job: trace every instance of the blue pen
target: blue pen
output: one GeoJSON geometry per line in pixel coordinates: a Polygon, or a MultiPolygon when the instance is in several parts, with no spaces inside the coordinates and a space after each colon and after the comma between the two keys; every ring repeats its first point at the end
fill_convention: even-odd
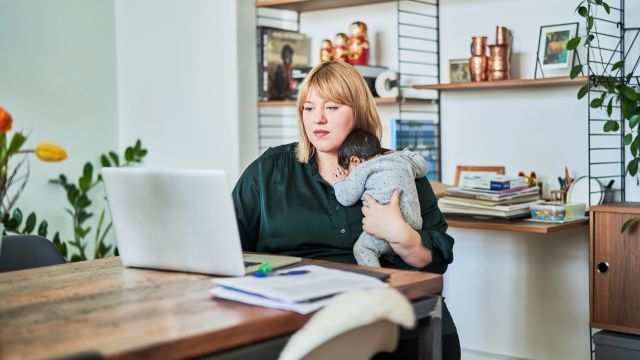
{"type": "Polygon", "coordinates": [[[282,276],[297,275],[301,275],[309,273],[309,270],[290,270],[292,271],[276,273],[274,272],[258,272],[252,275],[255,277],[260,278],[261,278],[273,276],[282,276]]]}

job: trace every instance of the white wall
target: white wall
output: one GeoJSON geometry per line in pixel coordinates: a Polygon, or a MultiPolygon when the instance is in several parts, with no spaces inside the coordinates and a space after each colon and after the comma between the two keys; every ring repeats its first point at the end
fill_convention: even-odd
{"type": "Polygon", "coordinates": [[[18,205],[23,211],[36,211],[37,215],[48,220],[51,235],[57,230],[61,230],[64,239],[72,237],[72,228],[69,216],[62,210],[67,206],[66,195],[61,188],[48,183],[50,179],[63,172],[75,180],[81,173],[82,167],[86,161],[96,162],[100,153],[117,147],[117,114],[114,7],[112,1],[60,0],[0,0],[0,104],[13,114],[15,130],[22,130],[31,134],[25,148],[33,148],[40,142],[45,141],[59,144],[69,152],[69,158],[63,163],[44,163],[31,155],[31,177],[18,205]]]}
{"type": "Polygon", "coordinates": [[[239,102],[238,95],[239,53],[238,38],[237,9],[235,1],[181,0],[116,0],[116,28],[117,38],[119,143],[124,146],[141,137],[150,151],[145,166],[157,168],[221,168],[228,171],[232,185],[239,173],[239,102]]]}

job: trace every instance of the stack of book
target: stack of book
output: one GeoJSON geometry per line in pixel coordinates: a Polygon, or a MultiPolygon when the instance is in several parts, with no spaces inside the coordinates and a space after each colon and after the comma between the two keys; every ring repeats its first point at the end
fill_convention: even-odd
{"type": "Polygon", "coordinates": [[[538,187],[529,187],[524,177],[511,177],[496,175],[468,175],[463,177],[460,187],[449,188],[439,202],[439,207],[442,213],[450,215],[489,218],[509,219],[522,218],[530,216],[529,206],[541,202],[538,187]]]}

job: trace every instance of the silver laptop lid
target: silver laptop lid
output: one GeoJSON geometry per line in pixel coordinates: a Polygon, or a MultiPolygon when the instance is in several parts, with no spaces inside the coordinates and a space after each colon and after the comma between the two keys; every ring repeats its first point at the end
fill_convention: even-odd
{"type": "Polygon", "coordinates": [[[120,255],[124,266],[154,268],[222,275],[241,276],[245,273],[241,246],[233,204],[225,172],[221,170],[158,170],[123,168],[103,168],[103,176],[107,197],[120,255]]]}

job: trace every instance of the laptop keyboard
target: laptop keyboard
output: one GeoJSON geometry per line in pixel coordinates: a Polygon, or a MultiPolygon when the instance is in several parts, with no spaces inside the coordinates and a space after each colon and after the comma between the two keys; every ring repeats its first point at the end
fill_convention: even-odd
{"type": "Polygon", "coordinates": [[[258,265],[262,264],[260,262],[256,262],[244,261],[244,264],[245,268],[247,267],[256,266],[254,265],[258,265]]]}

